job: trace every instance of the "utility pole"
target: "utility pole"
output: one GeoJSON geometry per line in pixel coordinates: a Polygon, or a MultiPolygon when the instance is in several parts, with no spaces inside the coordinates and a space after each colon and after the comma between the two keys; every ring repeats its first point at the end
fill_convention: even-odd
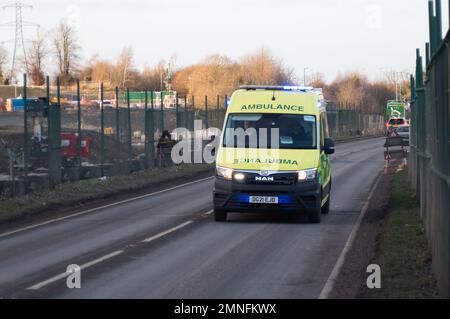
{"type": "Polygon", "coordinates": [[[15,39],[7,42],[14,42],[14,47],[13,52],[12,63],[9,77],[11,84],[15,75],[18,70],[18,66],[19,54],[22,53],[26,72],[29,73],[27,56],[25,44],[24,33],[24,27],[39,27],[39,25],[37,24],[25,21],[24,22],[22,14],[24,8],[34,8],[30,5],[24,4],[22,0],[15,0],[13,3],[3,6],[3,9],[11,8],[15,10],[15,20],[4,24],[0,24],[0,26],[9,27],[15,27],[15,39]]]}
{"type": "Polygon", "coordinates": [[[398,101],[398,83],[397,72],[396,71],[394,76],[395,78],[396,94],[396,101],[398,101]]]}
{"type": "Polygon", "coordinates": [[[310,69],[308,68],[304,68],[304,85],[306,88],[306,71],[310,69]]]}

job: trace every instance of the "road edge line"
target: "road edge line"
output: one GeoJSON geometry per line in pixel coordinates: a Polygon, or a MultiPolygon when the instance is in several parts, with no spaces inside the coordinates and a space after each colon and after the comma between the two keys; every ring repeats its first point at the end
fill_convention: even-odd
{"type": "Polygon", "coordinates": [[[380,183],[383,176],[383,171],[380,171],[380,173],[372,187],[368,197],[357,221],[353,228],[351,233],[327,281],[318,298],[319,299],[329,299],[330,295],[334,291],[335,287],[336,280],[340,274],[347,258],[348,253],[353,246],[354,242],[359,231],[361,225],[368,211],[370,203],[374,195],[375,191],[380,183]]]}
{"type": "Polygon", "coordinates": [[[215,178],[213,177],[210,177],[198,180],[162,190],[132,198],[117,202],[83,211],[69,215],[54,219],[49,220],[45,222],[40,223],[21,228],[11,231],[0,234],[0,238],[4,238],[22,232],[44,226],[61,221],[80,216],[88,214],[103,209],[121,205],[127,203],[146,198],[161,194],[188,186],[206,181],[215,178]]]}

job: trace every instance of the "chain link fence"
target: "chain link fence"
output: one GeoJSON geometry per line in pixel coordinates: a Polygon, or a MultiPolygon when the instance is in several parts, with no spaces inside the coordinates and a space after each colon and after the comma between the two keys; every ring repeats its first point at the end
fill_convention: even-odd
{"type": "MultiPolygon", "coordinates": [[[[162,100],[159,92],[131,92],[127,90],[105,90],[101,84],[98,92],[84,92],[79,82],[75,88],[65,89],[51,85],[48,78],[47,88],[32,99],[25,99],[27,104],[26,111],[18,110],[14,112],[0,113],[0,138],[3,142],[0,157],[0,198],[22,195],[29,191],[52,187],[59,183],[106,176],[123,175],[149,168],[173,165],[169,149],[164,149],[163,135],[169,135],[174,143],[181,137],[174,133],[175,128],[185,128],[191,132],[191,139],[198,138],[203,140],[203,144],[191,143],[197,147],[203,147],[213,139],[214,132],[208,131],[209,128],[223,128],[228,102],[228,96],[202,97],[179,96],[167,92],[162,100]]],[[[329,121],[332,137],[336,139],[367,135],[377,135],[383,132],[384,118],[380,115],[361,114],[355,110],[341,110],[330,108],[329,121]]]]}
{"type": "Polygon", "coordinates": [[[342,110],[331,107],[328,111],[328,125],[329,123],[330,136],[335,139],[343,139],[351,137],[364,136],[376,136],[385,134],[386,131],[385,126],[385,117],[380,114],[363,114],[355,110],[342,110]]]}
{"type": "Polygon", "coordinates": [[[47,88],[41,89],[31,100],[27,96],[27,87],[22,88],[23,96],[17,100],[22,103],[22,108],[17,107],[11,112],[0,112],[0,199],[23,195],[31,191],[49,188],[59,183],[105,176],[122,175],[149,168],[169,165],[173,165],[172,161],[160,160],[163,152],[159,146],[161,137],[167,132],[175,139],[179,138],[171,133],[177,128],[183,127],[192,132],[197,128],[194,121],[202,121],[201,138],[207,138],[206,130],[211,127],[222,128],[226,110],[227,97],[217,97],[213,100],[167,94],[162,100],[159,92],[134,92],[114,90],[104,90],[102,85],[97,92],[83,92],[79,83],[75,89],[62,89],[58,86],[51,86],[48,78],[47,88]]]}
{"type": "Polygon", "coordinates": [[[433,268],[436,275],[441,293],[444,298],[450,298],[450,261],[449,257],[450,251],[450,134],[449,128],[450,124],[449,81],[450,74],[449,67],[450,56],[448,46],[450,39],[450,32],[442,42],[442,33],[437,26],[441,20],[441,13],[439,4],[434,17],[433,2],[430,2],[430,30],[431,42],[426,44],[426,75],[423,74],[424,62],[419,50],[417,50],[416,75],[411,80],[412,85],[411,126],[411,148],[409,164],[409,179],[420,201],[421,213],[432,248],[433,260],[433,268]]]}

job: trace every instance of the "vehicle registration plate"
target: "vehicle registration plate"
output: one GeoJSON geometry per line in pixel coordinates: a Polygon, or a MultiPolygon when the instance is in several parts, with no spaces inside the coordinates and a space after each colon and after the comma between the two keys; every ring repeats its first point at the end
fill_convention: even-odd
{"type": "Polygon", "coordinates": [[[279,202],[279,198],[277,197],[257,196],[251,196],[249,201],[253,204],[278,204],[279,202]]]}

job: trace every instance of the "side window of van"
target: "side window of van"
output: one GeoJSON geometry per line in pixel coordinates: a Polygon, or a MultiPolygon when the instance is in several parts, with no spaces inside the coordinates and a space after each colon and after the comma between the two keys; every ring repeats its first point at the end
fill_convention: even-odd
{"type": "Polygon", "coordinates": [[[324,123],[322,115],[320,117],[320,131],[321,145],[323,148],[324,144],[324,123]]]}
{"type": "Polygon", "coordinates": [[[324,139],[330,137],[329,132],[328,121],[326,112],[322,113],[321,113],[320,117],[321,133],[321,139],[322,147],[324,144],[324,139]]]}
{"type": "Polygon", "coordinates": [[[328,120],[328,115],[329,114],[325,113],[326,133],[325,133],[327,138],[330,138],[331,136],[330,134],[330,130],[328,120]]]}
{"type": "Polygon", "coordinates": [[[330,137],[329,130],[328,120],[327,113],[322,113],[321,115],[323,127],[324,138],[328,138],[330,137]]]}

